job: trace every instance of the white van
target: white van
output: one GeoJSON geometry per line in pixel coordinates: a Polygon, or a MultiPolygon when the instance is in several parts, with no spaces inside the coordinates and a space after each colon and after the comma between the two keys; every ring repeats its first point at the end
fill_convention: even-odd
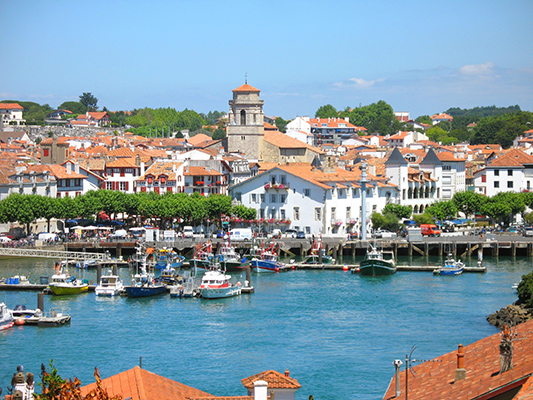
{"type": "Polygon", "coordinates": [[[230,240],[233,241],[251,241],[253,236],[252,229],[250,228],[234,228],[229,231],[230,240]]]}
{"type": "Polygon", "coordinates": [[[183,231],[183,237],[186,238],[193,238],[194,236],[194,231],[192,226],[184,226],[183,231]]]}

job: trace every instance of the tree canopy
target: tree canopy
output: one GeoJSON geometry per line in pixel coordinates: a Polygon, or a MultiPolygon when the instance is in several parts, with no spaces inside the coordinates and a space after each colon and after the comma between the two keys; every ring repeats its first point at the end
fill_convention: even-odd
{"type": "Polygon", "coordinates": [[[98,109],[98,100],[92,93],[88,92],[84,92],[83,94],[79,96],[79,102],[86,107],[88,111],[97,111],[98,109]]]}

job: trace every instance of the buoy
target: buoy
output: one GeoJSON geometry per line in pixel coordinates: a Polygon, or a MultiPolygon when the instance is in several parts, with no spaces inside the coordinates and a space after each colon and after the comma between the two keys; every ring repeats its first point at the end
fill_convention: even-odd
{"type": "Polygon", "coordinates": [[[25,322],[24,318],[18,318],[15,320],[15,324],[18,325],[24,325],[25,323],[25,322]]]}
{"type": "Polygon", "coordinates": [[[344,270],[342,271],[348,271],[349,269],[350,268],[346,265],[344,265],[342,269],[344,270]]]}

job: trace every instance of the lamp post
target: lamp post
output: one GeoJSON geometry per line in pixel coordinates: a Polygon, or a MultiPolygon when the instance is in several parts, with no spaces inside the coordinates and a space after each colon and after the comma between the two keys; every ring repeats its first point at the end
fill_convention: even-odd
{"type": "Polygon", "coordinates": [[[364,162],[362,162],[360,167],[361,171],[361,178],[359,182],[361,185],[361,240],[366,241],[366,236],[367,232],[366,225],[367,225],[366,220],[367,220],[366,215],[366,183],[370,182],[367,178],[367,164],[364,162]]]}

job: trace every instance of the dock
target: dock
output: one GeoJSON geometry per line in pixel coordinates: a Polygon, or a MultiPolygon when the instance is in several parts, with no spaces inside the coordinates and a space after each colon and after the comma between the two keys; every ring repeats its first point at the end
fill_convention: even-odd
{"type": "MultiPolygon", "coordinates": [[[[358,268],[359,264],[351,265],[353,264],[305,264],[295,263],[286,265],[294,269],[311,270],[351,270],[354,268],[358,268]]],[[[418,271],[427,272],[431,272],[440,267],[437,265],[397,265],[397,271],[412,271],[410,272],[418,271]]],[[[484,273],[488,270],[485,266],[477,267],[465,267],[463,272],[467,273],[484,273]]]]}

